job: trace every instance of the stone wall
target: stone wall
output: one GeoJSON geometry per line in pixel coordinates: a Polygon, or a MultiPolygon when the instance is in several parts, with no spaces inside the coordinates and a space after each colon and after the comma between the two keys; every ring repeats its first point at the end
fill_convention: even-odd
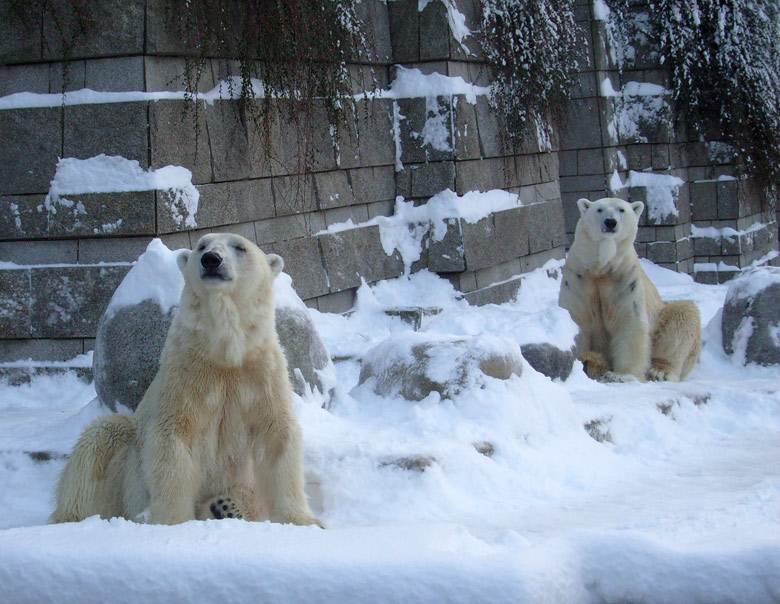
{"type": "MultiPolygon", "coordinates": [[[[118,282],[154,236],[171,248],[191,247],[204,232],[227,230],[243,234],[266,250],[283,256],[297,292],[312,307],[337,313],[350,309],[359,284],[397,277],[406,269],[398,252],[385,253],[375,217],[393,215],[398,196],[421,206],[440,191],[506,190],[517,194],[524,205],[490,215],[475,223],[453,217],[443,241],[426,238],[422,256],[411,269],[429,268],[447,277],[473,304],[510,300],[519,285],[518,275],[564,254],[565,235],[559,185],[557,152],[530,136],[523,149],[512,150],[503,143],[498,122],[483,94],[473,98],[461,93],[397,97],[382,95],[358,100],[353,118],[339,125],[338,145],[324,116],[306,144],[314,159],[310,170],[303,172],[295,156],[301,149],[300,133],[283,119],[271,124],[271,152],[269,156],[236,101],[221,97],[200,105],[197,130],[184,114],[185,101],[181,96],[185,49],[162,25],[160,0],[131,0],[96,3],[106,12],[102,34],[72,48],[68,63],[50,38],[51,25],[44,16],[28,28],[0,13],[0,162],[0,364],[25,359],[42,362],[63,361],[92,348],[98,319],[118,282]],[[139,170],[158,170],[169,165],[186,167],[199,194],[197,213],[188,219],[177,193],[151,186],[146,190],[118,192],[71,191],[57,198],[49,191],[59,157],[86,160],[103,154],[137,162],[139,170]],[[421,135],[432,119],[445,134],[434,142],[421,135]],[[349,221],[354,226],[329,232],[327,227],[349,221]],[[84,87],[102,94],[84,95],[84,87]]],[[[445,4],[433,0],[420,12],[417,0],[365,0],[360,5],[371,28],[372,52],[353,61],[355,92],[363,92],[373,79],[380,90],[389,90],[399,68],[413,68],[483,86],[490,80],[473,38],[458,41],[451,35],[445,4]]],[[[226,62],[214,58],[201,81],[202,93],[211,90],[230,73],[226,62]]],[[[457,5],[473,31],[477,28],[477,0],[458,0],[457,5]]]]}
{"type": "MultiPolygon", "coordinates": [[[[578,215],[576,200],[581,197],[594,199],[607,195],[645,202],[647,209],[643,215],[636,247],[640,255],[660,265],[695,276],[699,282],[715,283],[730,279],[738,270],[777,252],[777,223],[764,189],[751,179],[739,176],[723,142],[714,138],[704,143],[681,122],[670,93],[669,72],[660,67],[656,50],[640,37],[624,40],[612,21],[589,0],[578,0],[578,21],[589,44],[581,60],[583,67],[561,136],[560,151],[560,184],[568,237],[572,238],[578,215]]],[[[631,8],[637,16],[647,10],[645,2],[632,2],[631,8]]]]}

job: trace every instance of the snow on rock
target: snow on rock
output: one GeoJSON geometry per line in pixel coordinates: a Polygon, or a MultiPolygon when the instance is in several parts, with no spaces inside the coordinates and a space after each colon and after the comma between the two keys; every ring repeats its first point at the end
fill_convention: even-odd
{"type": "Polygon", "coordinates": [[[198,227],[195,218],[198,209],[199,193],[192,183],[192,174],[188,169],[178,166],[167,166],[156,169],[143,170],[138,162],[118,156],[109,156],[102,154],[88,159],[64,158],[58,161],[55,174],[44,202],[43,207],[51,214],[57,214],[58,207],[75,208],[76,213],[86,213],[82,203],[68,198],[74,196],[93,193],[109,193],[158,190],[167,193],[167,204],[177,224],[192,228],[198,227]]]}
{"type": "Polygon", "coordinates": [[[614,171],[610,181],[610,190],[617,191],[628,188],[645,188],[646,192],[645,203],[648,218],[658,224],[670,216],[678,217],[679,213],[677,209],[676,202],[679,188],[684,184],[683,180],[676,176],[646,172],[639,172],[631,170],[625,183],[621,181],[617,171],[614,171]]]}
{"type": "Polygon", "coordinates": [[[730,281],[722,316],[722,337],[723,347],[727,354],[732,354],[734,363],[740,366],[750,363],[756,363],[762,365],[780,365],[780,340],[778,336],[780,329],[780,267],[761,267],[751,269],[730,281]]]}
{"type": "MultiPolygon", "coordinates": [[[[93,518],[74,524],[46,526],[56,477],[81,428],[106,410],[93,402],[95,391],[72,376],[37,376],[25,387],[0,383],[0,575],[0,603],[55,602],[289,602],[482,602],[523,604],[541,602],[639,602],[670,604],[696,602],[776,602],[780,593],[780,465],[780,374],[777,366],[735,366],[722,347],[720,317],[728,285],[706,285],[643,261],[643,267],[665,299],[693,299],[701,309],[704,339],[701,361],[684,383],[601,384],[587,379],[578,365],[567,380],[552,380],[524,364],[522,375],[503,380],[480,377],[446,400],[434,394],[417,402],[380,394],[360,382],[360,361],[385,340],[412,343],[411,327],[383,310],[404,304],[442,309],[422,325],[420,337],[432,341],[490,339],[508,351],[532,335],[551,343],[573,328],[557,311],[560,263],[551,263],[525,277],[515,302],[474,308],[458,297],[450,283],[426,271],[361,289],[351,314],[310,313],[328,349],[337,356],[337,383],[331,404],[324,409],[325,394],[313,391],[296,398],[296,411],[303,430],[307,481],[312,504],[330,529],[227,520],[186,523],[169,527],[93,518]],[[36,462],[24,451],[52,451],[51,461],[36,462]],[[391,463],[403,459],[421,461],[416,466],[391,463]]],[[[446,350],[434,369],[451,375],[456,352],[446,350]]]]}

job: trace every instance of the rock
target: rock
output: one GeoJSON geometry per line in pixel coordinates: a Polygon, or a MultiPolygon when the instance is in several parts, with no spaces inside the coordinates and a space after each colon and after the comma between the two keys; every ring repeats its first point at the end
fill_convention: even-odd
{"type": "Polygon", "coordinates": [[[429,467],[436,463],[436,458],[426,455],[412,455],[410,456],[380,462],[380,467],[394,466],[404,470],[413,471],[422,473],[429,467]]]}
{"type": "Polygon", "coordinates": [[[553,379],[566,380],[571,373],[574,361],[574,355],[573,350],[563,350],[548,343],[535,343],[531,344],[526,344],[521,346],[522,355],[531,366],[535,370],[553,379]]]}
{"type": "Polygon", "coordinates": [[[742,365],[753,363],[765,366],[780,364],[780,268],[765,266],[744,271],[741,275],[730,282],[723,309],[721,326],[723,347],[726,353],[733,356],[735,363],[742,365]]]}
{"type": "MultiPolygon", "coordinates": [[[[114,411],[121,405],[134,411],[156,373],[168,330],[177,310],[183,282],[176,260],[176,254],[155,238],[120,284],[99,322],[93,358],[93,370],[96,390],[101,401],[114,411]]],[[[288,369],[294,392],[301,395],[316,389],[325,395],[327,405],[336,382],[335,371],[328,352],[309,316],[308,309],[293,290],[290,277],[282,272],[275,281],[277,333],[288,362],[288,369]]]]}
{"type": "Polygon", "coordinates": [[[451,398],[461,392],[484,383],[486,377],[505,380],[522,374],[522,355],[519,348],[514,342],[488,336],[466,337],[447,336],[412,332],[405,332],[388,338],[370,350],[364,358],[358,384],[365,384],[370,381],[370,387],[378,394],[384,396],[399,396],[411,401],[420,401],[433,392],[439,393],[442,398],[451,398]]]}

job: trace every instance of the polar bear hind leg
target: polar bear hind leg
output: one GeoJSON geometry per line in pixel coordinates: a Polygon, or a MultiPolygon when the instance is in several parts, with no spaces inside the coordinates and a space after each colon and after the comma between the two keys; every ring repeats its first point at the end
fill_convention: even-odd
{"type": "Polygon", "coordinates": [[[93,515],[99,515],[104,518],[123,516],[123,470],[128,449],[134,446],[136,433],[134,417],[118,414],[96,419],[85,429],[76,445],[60,477],[56,492],[56,507],[50,518],[51,523],[76,522],[93,515]]]}
{"type": "Polygon", "coordinates": [[[657,326],[652,338],[652,357],[651,366],[648,372],[648,378],[655,381],[680,381],[688,375],[698,361],[702,345],[701,324],[700,314],[697,306],[692,301],[682,300],[665,304],[659,315],[657,326]]]}

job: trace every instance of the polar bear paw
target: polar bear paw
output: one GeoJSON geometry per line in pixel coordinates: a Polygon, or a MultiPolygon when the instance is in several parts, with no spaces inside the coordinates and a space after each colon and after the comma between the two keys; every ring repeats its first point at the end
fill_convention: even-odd
{"type": "Polygon", "coordinates": [[[609,383],[624,383],[628,382],[637,381],[637,377],[631,374],[625,374],[617,373],[610,371],[608,371],[599,377],[599,381],[609,383]]]}
{"type": "Polygon", "coordinates": [[[243,519],[244,515],[242,511],[235,501],[228,497],[220,497],[212,500],[209,505],[209,510],[214,519],[219,519],[232,518],[239,519],[243,519]]]}

